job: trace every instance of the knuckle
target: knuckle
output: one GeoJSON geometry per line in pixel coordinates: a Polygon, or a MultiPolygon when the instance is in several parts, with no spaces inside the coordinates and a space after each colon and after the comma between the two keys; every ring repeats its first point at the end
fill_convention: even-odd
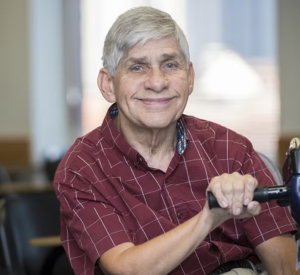
{"type": "Polygon", "coordinates": [[[212,186],[220,182],[220,176],[216,176],[216,177],[211,178],[209,185],[212,186]]]}
{"type": "Polygon", "coordinates": [[[232,193],[232,189],[231,186],[227,185],[223,185],[222,188],[222,192],[226,195],[230,195],[232,193]]]}
{"type": "Polygon", "coordinates": [[[235,171],[236,172],[234,172],[231,174],[235,177],[240,177],[241,175],[241,174],[235,171]]]}
{"type": "Polygon", "coordinates": [[[223,180],[227,180],[230,175],[228,173],[224,173],[220,176],[218,177],[223,180]]]}
{"type": "Polygon", "coordinates": [[[247,179],[247,186],[251,187],[256,188],[258,184],[257,180],[255,178],[251,177],[252,178],[247,179]]]}
{"type": "Polygon", "coordinates": [[[238,193],[244,192],[244,186],[240,184],[236,184],[234,189],[235,191],[236,192],[240,192],[238,193]]]}
{"type": "Polygon", "coordinates": [[[250,182],[253,181],[251,182],[255,181],[255,179],[252,175],[246,174],[248,175],[245,175],[246,180],[250,182]]]}

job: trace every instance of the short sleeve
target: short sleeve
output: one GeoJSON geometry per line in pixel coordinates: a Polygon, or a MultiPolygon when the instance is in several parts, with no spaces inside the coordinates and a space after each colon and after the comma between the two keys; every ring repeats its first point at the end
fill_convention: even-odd
{"type": "Polygon", "coordinates": [[[61,206],[61,214],[62,224],[66,227],[62,229],[61,238],[69,257],[70,261],[74,258],[74,263],[81,269],[85,265],[84,263],[87,259],[81,262],[77,257],[88,257],[89,264],[93,266],[102,254],[111,248],[119,244],[126,242],[131,242],[130,236],[123,218],[123,214],[114,209],[100,193],[89,183],[77,175],[72,175],[72,179],[67,180],[68,184],[56,181],[58,196],[61,206]]]}

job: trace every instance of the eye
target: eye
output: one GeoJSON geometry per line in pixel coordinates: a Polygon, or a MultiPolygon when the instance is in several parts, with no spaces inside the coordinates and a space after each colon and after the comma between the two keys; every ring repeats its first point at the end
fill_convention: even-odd
{"type": "Polygon", "coordinates": [[[130,69],[133,70],[131,71],[138,72],[142,70],[142,66],[138,65],[134,66],[130,69]]]}
{"type": "Polygon", "coordinates": [[[168,69],[172,69],[176,67],[175,64],[171,63],[167,63],[166,66],[168,69]]]}

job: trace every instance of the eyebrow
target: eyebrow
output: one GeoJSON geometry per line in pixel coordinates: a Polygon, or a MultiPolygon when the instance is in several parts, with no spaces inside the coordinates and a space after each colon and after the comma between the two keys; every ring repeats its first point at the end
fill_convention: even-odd
{"type": "Polygon", "coordinates": [[[142,63],[146,63],[148,59],[145,55],[144,57],[136,57],[138,58],[132,57],[130,58],[124,63],[129,64],[142,63]]]}
{"type": "Polygon", "coordinates": [[[176,53],[172,53],[168,54],[163,54],[161,59],[164,60],[174,59],[179,62],[182,61],[184,61],[180,54],[176,53]]]}

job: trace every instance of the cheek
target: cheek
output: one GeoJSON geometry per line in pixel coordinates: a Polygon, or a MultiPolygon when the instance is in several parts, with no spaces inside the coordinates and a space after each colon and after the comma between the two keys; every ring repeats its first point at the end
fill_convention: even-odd
{"type": "Polygon", "coordinates": [[[177,77],[175,83],[177,84],[175,84],[179,93],[184,94],[186,94],[188,96],[190,93],[190,84],[187,78],[182,76],[181,77],[177,77]]]}
{"type": "Polygon", "coordinates": [[[119,94],[120,97],[130,97],[140,91],[140,87],[142,87],[143,83],[139,78],[139,80],[135,79],[126,79],[119,83],[117,90],[119,94]]]}
{"type": "Polygon", "coordinates": [[[134,94],[134,89],[133,84],[127,83],[123,83],[119,85],[115,91],[115,94],[117,102],[121,102],[119,103],[129,100],[134,94]]]}

